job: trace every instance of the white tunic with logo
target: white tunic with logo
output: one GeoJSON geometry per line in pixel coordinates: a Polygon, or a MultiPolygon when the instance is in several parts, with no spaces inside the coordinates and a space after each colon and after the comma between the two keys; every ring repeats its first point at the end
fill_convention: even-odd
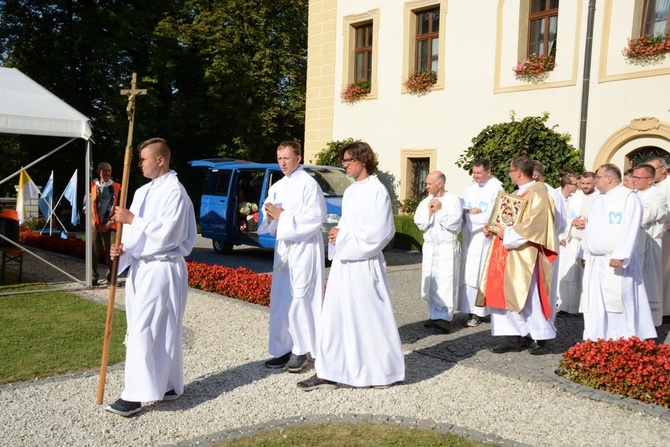
{"type": "Polygon", "coordinates": [[[656,334],[635,248],[637,236],[642,218],[642,205],[636,193],[620,185],[608,192],[597,196],[589,211],[583,241],[586,262],[580,311],[584,313],[584,340],[629,338],[635,335],[641,339],[655,338],[656,334]],[[618,268],[609,267],[610,259],[623,260],[622,266],[618,268]]]}

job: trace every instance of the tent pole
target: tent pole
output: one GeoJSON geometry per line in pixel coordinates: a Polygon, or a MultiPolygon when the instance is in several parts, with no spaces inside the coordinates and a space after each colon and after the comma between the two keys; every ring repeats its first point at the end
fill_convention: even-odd
{"type": "MultiPolygon", "coordinates": [[[[90,212],[91,213],[91,162],[91,140],[87,140],[85,160],[85,166],[84,171],[89,175],[85,175],[85,197],[86,211],[84,214],[85,236],[86,240],[85,249],[85,258],[86,262],[85,273],[85,281],[86,287],[92,287],[92,229],[90,212]]],[[[104,247],[108,250],[109,250],[109,247],[104,247]]]]}

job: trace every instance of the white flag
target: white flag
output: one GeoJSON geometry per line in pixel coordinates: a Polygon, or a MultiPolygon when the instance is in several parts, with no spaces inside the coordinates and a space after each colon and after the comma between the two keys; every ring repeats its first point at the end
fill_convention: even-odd
{"type": "Polygon", "coordinates": [[[43,188],[38,203],[41,212],[45,219],[45,220],[49,220],[51,216],[52,201],[53,193],[53,170],[46,184],[43,188]]]}
{"type": "Polygon", "coordinates": [[[26,171],[22,170],[20,174],[17,201],[17,212],[19,219],[19,224],[23,224],[25,217],[24,215],[25,211],[25,206],[24,202],[26,198],[33,198],[39,196],[39,190],[26,171]]]}
{"type": "Polygon", "coordinates": [[[71,203],[72,209],[71,222],[74,227],[79,223],[79,218],[77,210],[77,176],[78,170],[75,170],[73,175],[67,185],[62,195],[71,203]]]}

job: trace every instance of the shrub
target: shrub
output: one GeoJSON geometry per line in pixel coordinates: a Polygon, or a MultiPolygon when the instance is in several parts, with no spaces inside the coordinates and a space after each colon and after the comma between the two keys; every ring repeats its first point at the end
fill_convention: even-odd
{"type": "Polygon", "coordinates": [[[563,354],[557,373],[567,379],[580,384],[666,407],[670,407],[670,345],[657,344],[652,340],[643,341],[635,336],[628,339],[587,341],[578,343],[563,354]]]}
{"type": "Polygon", "coordinates": [[[339,152],[343,147],[356,141],[351,137],[346,139],[330,141],[326,144],[326,148],[322,149],[316,156],[315,160],[311,162],[317,165],[337,167],[341,168],[342,164],[339,156],[339,152]]]}
{"type": "Polygon", "coordinates": [[[393,247],[399,249],[417,251],[421,251],[423,240],[423,233],[418,228],[414,222],[414,215],[401,214],[399,215],[394,215],[394,221],[396,230],[395,239],[393,247]]]}
{"type": "Polygon", "coordinates": [[[546,124],[550,115],[546,112],[540,116],[524,118],[520,121],[516,121],[514,111],[510,115],[511,121],[488,126],[472,139],[473,145],[469,148],[458,158],[456,165],[470,172],[477,159],[486,158],[491,162],[492,173],[502,182],[506,191],[511,192],[515,188],[508,175],[510,163],[516,156],[524,155],[541,162],[545,169],[545,182],[553,186],[558,186],[558,174],[562,169],[569,168],[578,173],[583,172],[583,167],[580,161],[580,151],[570,144],[571,136],[567,134],[560,134],[555,129],[556,125],[549,128],[546,124]]]}

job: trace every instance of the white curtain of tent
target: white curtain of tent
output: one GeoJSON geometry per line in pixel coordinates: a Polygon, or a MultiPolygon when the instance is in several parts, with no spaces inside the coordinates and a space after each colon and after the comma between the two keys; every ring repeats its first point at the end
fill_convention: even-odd
{"type": "MultiPolygon", "coordinates": [[[[4,133],[64,137],[72,139],[24,167],[26,169],[48,157],[76,139],[80,138],[86,140],[86,153],[83,172],[86,173],[85,186],[87,201],[90,196],[90,182],[89,175],[91,156],[92,131],[89,119],[17,69],[13,68],[0,67],[0,133],[4,133]]],[[[91,243],[91,225],[86,223],[86,285],[91,287],[91,261],[92,254],[91,243]]],[[[77,281],[79,280],[26,249],[26,251],[36,257],[77,281]]],[[[0,180],[0,184],[5,183],[20,173],[20,169],[4,179],[0,180]]],[[[90,209],[89,203],[86,209],[90,209]]]]}

